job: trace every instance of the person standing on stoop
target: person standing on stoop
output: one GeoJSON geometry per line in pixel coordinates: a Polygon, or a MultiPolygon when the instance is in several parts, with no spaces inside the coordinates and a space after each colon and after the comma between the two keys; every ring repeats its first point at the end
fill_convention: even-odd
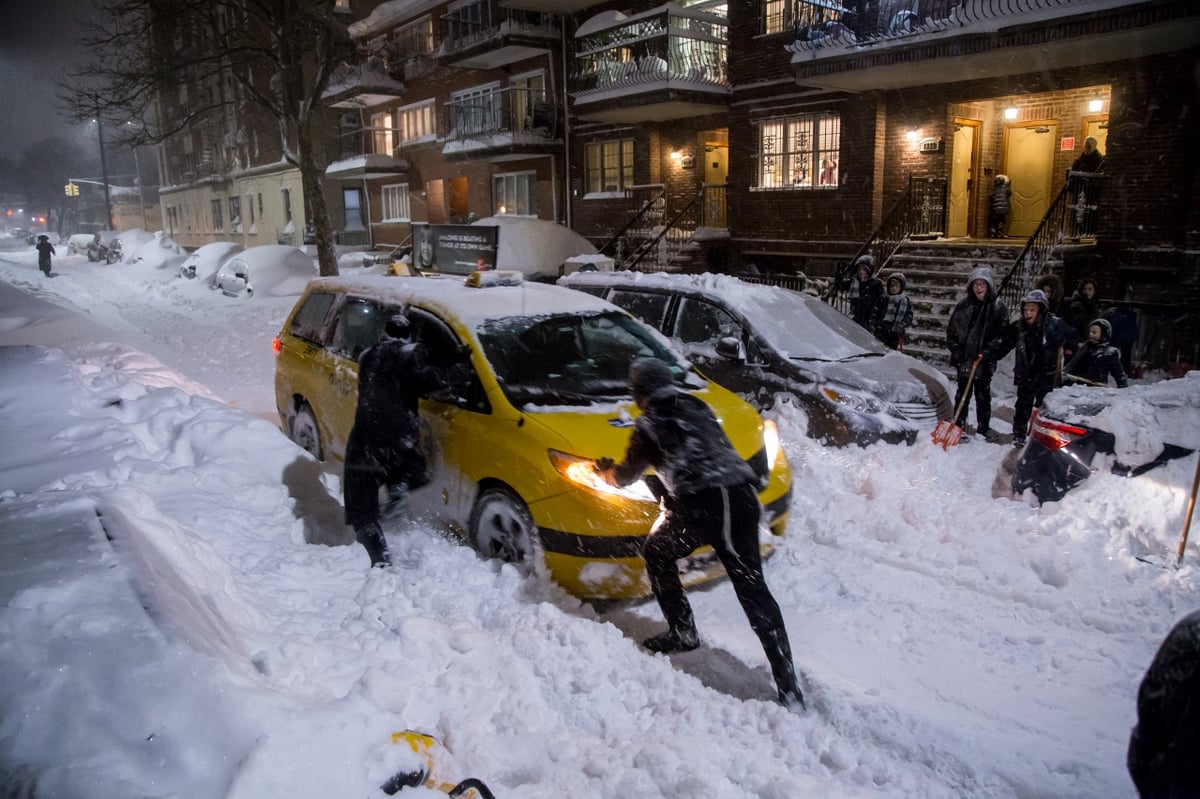
{"type": "Polygon", "coordinates": [[[655,358],[639,358],[632,363],[629,374],[630,391],[642,414],[637,420],[622,464],[605,457],[596,462],[597,474],[614,487],[632,484],[652,467],[656,474],[645,479],[662,503],[662,510],[642,550],[653,591],[668,624],[668,630],[643,642],[651,652],[670,653],[695,649],[700,642],[692,611],[675,563],[702,545],[711,545],[723,564],[739,601],[766,653],[782,705],[804,709],[804,701],[796,677],[788,638],[780,608],[767,587],[762,568],[758,528],[762,510],[757,493],[760,481],[751,466],[738,455],[707,403],[676,387],[674,374],[668,364],[655,358]]]}

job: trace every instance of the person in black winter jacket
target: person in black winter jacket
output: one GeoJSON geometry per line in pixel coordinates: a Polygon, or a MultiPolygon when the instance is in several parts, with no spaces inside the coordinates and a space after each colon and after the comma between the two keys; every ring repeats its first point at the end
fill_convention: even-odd
{"type": "Polygon", "coordinates": [[[1064,319],[1074,330],[1079,338],[1085,338],[1088,333],[1088,327],[1094,319],[1100,316],[1099,303],[1096,297],[1097,289],[1096,281],[1092,278],[1086,277],[1081,279],[1076,290],[1066,303],[1064,319]]]}
{"type": "Polygon", "coordinates": [[[955,398],[955,407],[963,406],[955,423],[964,428],[969,409],[969,401],[963,401],[973,362],[981,356],[972,384],[975,405],[978,434],[986,436],[990,434],[991,404],[991,383],[998,359],[1002,356],[1009,313],[1007,307],[997,298],[992,271],[987,267],[977,267],[968,274],[967,296],[956,305],[949,319],[946,336],[951,366],[955,368],[958,386],[955,398]]]}
{"type": "Polygon", "coordinates": [[[873,256],[865,253],[855,261],[849,288],[849,295],[851,318],[866,330],[874,332],[880,301],[884,294],[884,287],[882,281],[874,275],[876,267],[873,256]]]}
{"type": "Polygon", "coordinates": [[[605,457],[595,462],[598,475],[613,486],[626,486],[641,478],[648,468],[654,468],[654,476],[646,478],[661,500],[662,511],[642,549],[652,589],[667,622],[668,630],[643,642],[649,651],[666,653],[691,650],[700,645],[694,617],[679,576],[677,561],[704,544],[711,545],[725,568],[740,603],[766,653],[782,704],[803,706],[803,698],[795,674],[789,642],[780,608],[767,587],[762,569],[758,530],[761,508],[757,493],[760,481],[751,466],[736,452],[709,406],[696,397],[676,387],[674,375],[665,361],[642,357],[631,364],[629,379],[631,393],[642,414],[637,420],[622,464],[605,457]]]}
{"type": "Polygon", "coordinates": [[[1131,732],[1127,755],[1127,768],[1141,799],[1182,799],[1200,796],[1200,693],[1200,611],[1193,611],[1176,623],[1162,643],[1140,684],[1137,699],[1137,723],[1131,732]]]}
{"type": "Polygon", "coordinates": [[[38,235],[36,247],[38,254],[38,263],[40,271],[47,277],[51,276],[52,264],[51,256],[56,254],[55,247],[50,243],[48,235],[38,235]]]}
{"type": "Polygon", "coordinates": [[[902,349],[905,331],[912,324],[913,316],[912,304],[906,292],[906,276],[900,272],[893,272],[886,281],[886,294],[881,298],[879,308],[876,314],[875,336],[888,347],[895,350],[902,349]]]}
{"type": "Polygon", "coordinates": [[[1087,340],[1078,350],[1064,369],[1064,380],[1068,381],[1073,377],[1081,378],[1092,383],[1107,385],[1110,375],[1118,387],[1127,387],[1128,381],[1122,365],[1120,351],[1109,343],[1111,336],[1111,325],[1106,319],[1096,318],[1088,327],[1087,340]]]}
{"type": "Polygon", "coordinates": [[[1022,299],[1021,316],[1010,325],[1005,350],[1015,347],[1014,382],[1017,393],[1013,421],[1013,445],[1019,447],[1025,443],[1033,408],[1040,408],[1046,394],[1056,387],[1061,377],[1062,351],[1075,345],[1076,341],[1072,330],[1063,320],[1049,312],[1049,302],[1044,292],[1035,288],[1022,299]]]}
{"type": "Polygon", "coordinates": [[[381,527],[379,493],[381,487],[387,486],[390,500],[395,503],[403,502],[407,491],[424,485],[430,478],[426,456],[420,445],[418,406],[420,398],[446,385],[446,371],[430,366],[425,346],[410,341],[410,322],[404,314],[395,314],[386,323],[383,338],[362,355],[359,366],[358,396],[354,423],[348,438],[344,464],[344,499],[346,523],[354,528],[357,540],[367,550],[372,566],[387,565],[390,561],[386,540],[381,527]]]}

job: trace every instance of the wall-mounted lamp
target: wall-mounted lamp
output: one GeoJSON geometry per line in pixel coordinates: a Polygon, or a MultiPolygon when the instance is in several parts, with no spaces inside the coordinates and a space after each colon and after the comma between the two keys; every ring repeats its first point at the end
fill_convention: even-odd
{"type": "Polygon", "coordinates": [[[920,137],[920,129],[912,128],[907,131],[905,135],[907,140],[911,143],[915,143],[919,141],[920,137]]]}
{"type": "Polygon", "coordinates": [[[669,155],[669,156],[672,161],[679,162],[683,155],[681,151],[677,150],[673,150],[669,155]]]}
{"type": "Polygon", "coordinates": [[[681,168],[690,168],[694,167],[694,157],[687,152],[679,150],[674,150],[669,155],[670,159],[681,168]]]}
{"type": "Polygon", "coordinates": [[[1093,99],[1088,102],[1088,111],[1091,113],[1098,113],[1102,111],[1104,106],[1104,99],[1093,99]]]}
{"type": "Polygon", "coordinates": [[[1004,118],[1007,120],[1014,120],[1018,118],[1019,110],[1015,107],[1010,106],[1004,109],[1004,118]]]}

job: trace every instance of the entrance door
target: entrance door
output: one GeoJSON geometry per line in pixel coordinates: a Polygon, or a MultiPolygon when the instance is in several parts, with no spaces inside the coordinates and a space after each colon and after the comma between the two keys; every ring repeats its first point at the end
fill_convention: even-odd
{"type": "Polygon", "coordinates": [[[713,227],[727,227],[726,202],[726,191],[724,187],[728,179],[728,129],[701,131],[700,137],[703,142],[703,180],[706,185],[722,187],[705,189],[703,225],[713,227]]]}
{"type": "Polygon", "coordinates": [[[1004,146],[1004,173],[1009,177],[1012,189],[1010,220],[1008,231],[1009,236],[1027,238],[1033,234],[1049,207],[1051,200],[1051,186],[1057,127],[1056,121],[1006,126],[1004,146]]]}
{"type": "Polygon", "coordinates": [[[1108,119],[1106,115],[1105,117],[1085,117],[1084,124],[1084,138],[1091,137],[1096,138],[1098,151],[1103,155],[1107,155],[1107,148],[1106,144],[1108,125],[1108,119]]]}
{"type": "Polygon", "coordinates": [[[955,128],[953,140],[952,163],[949,190],[949,216],[947,230],[947,237],[958,237],[971,235],[974,227],[973,212],[975,204],[976,169],[979,137],[978,132],[981,123],[977,120],[955,119],[955,128]]]}

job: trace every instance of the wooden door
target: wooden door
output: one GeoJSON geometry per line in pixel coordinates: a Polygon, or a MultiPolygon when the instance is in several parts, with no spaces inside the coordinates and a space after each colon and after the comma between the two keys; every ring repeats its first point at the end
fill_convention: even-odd
{"type": "Polygon", "coordinates": [[[1054,153],[1057,140],[1057,122],[1042,122],[1006,126],[1004,144],[1004,172],[1010,179],[1012,191],[1008,236],[1027,238],[1033,234],[1048,209],[1052,199],[1051,192],[1054,153]]]}
{"type": "Polygon", "coordinates": [[[950,182],[947,236],[956,237],[973,235],[973,212],[975,207],[976,169],[978,158],[979,127],[981,123],[977,120],[955,119],[950,182]]]}

